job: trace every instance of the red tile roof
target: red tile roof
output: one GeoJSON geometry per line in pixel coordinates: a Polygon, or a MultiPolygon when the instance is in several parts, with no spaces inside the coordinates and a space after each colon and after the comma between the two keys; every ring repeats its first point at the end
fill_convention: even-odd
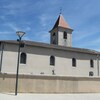
{"type": "Polygon", "coordinates": [[[58,27],[58,26],[71,29],[67,23],[66,22],[63,16],[60,14],[53,28],[54,29],[58,27]]]}

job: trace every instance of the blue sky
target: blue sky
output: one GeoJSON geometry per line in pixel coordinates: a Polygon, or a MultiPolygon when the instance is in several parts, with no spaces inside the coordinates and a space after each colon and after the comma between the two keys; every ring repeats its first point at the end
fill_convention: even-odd
{"type": "Polygon", "coordinates": [[[16,40],[17,38],[16,31],[22,31],[26,32],[25,37],[24,35],[23,39],[28,40],[36,41],[40,42],[44,42],[49,43],[50,38],[49,37],[50,35],[49,30],[51,30],[53,26],[59,15],[60,9],[61,7],[62,9],[62,14],[69,25],[72,29],[74,29],[72,37],[73,37],[73,47],[85,48],[92,49],[100,51],[100,8],[100,0],[0,0],[0,40],[16,40]]]}

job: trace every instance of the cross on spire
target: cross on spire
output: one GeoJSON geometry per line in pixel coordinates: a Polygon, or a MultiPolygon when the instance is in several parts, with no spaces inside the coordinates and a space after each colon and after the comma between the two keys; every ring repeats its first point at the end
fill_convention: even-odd
{"type": "Polygon", "coordinates": [[[60,9],[60,14],[62,14],[62,6],[60,9]]]}

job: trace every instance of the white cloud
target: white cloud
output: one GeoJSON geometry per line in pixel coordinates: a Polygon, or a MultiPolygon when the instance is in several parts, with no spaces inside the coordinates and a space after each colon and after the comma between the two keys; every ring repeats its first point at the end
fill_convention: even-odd
{"type": "Polygon", "coordinates": [[[26,0],[23,1],[23,0],[18,1],[20,0],[16,0],[12,1],[14,0],[8,0],[10,1],[6,1],[8,2],[4,4],[0,6],[2,7],[1,8],[5,10],[6,11],[5,15],[15,15],[19,16],[19,15],[23,16],[24,13],[28,13],[29,11],[30,10],[32,11],[32,7],[31,9],[29,8],[33,6],[32,5],[32,3],[26,0]]]}
{"type": "MultiPolygon", "coordinates": [[[[49,43],[50,39],[49,41],[50,35],[49,37],[50,34],[49,33],[45,31],[40,31],[42,32],[38,32],[35,34],[34,34],[33,38],[34,36],[34,40],[41,42],[44,42],[49,43]]],[[[32,36],[31,35],[31,37],[32,37],[32,36]]]]}
{"type": "Polygon", "coordinates": [[[13,32],[11,31],[7,32],[9,31],[0,31],[0,35],[6,35],[13,34],[13,32]]]}
{"type": "Polygon", "coordinates": [[[47,17],[45,14],[43,14],[39,17],[41,25],[44,27],[47,25],[47,22],[46,22],[48,18],[47,17]]]}
{"type": "Polygon", "coordinates": [[[46,14],[42,14],[41,16],[40,14],[39,21],[40,19],[40,24],[44,27],[46,27],[47,26],[49,21],[52,19],[50,15],[46,14]]]}
{"type": "Polygon", "coordinates": [[[75,32],[73,39],[73,41],[80,41],[85,38],[88,37],[89,37],[95,34],[95,32],[89,32],[91,33],[85,32],[79,31],[81,32],[77,31],[79,32],[75,32]]]}
{"type": "Polygon", "coordinates": [[[43,42],[49,42],[49,35],[50,34],[46,33],[42,35],[41,40],[43,42]]]}
{"type": "Polygon", "coordinates": [[[11,23],[6,24],[13,30],[16,31],[21,30],[13,24],[11,23]]]}
{"type": "Polygon", "coordinates": [[[25,36],[24,35],[23,40],[31,40],[31,38],[27,36],[25,36]]]}
{"type": "Polygon", "coordinates": [[[30,31],[32,29],[28,26],[26,27],[27,26],[21,27],[19,24],[19,26],[13,23],[9,23],[11,22],[3,24],[7,27],[9,27],[12,31],[16,32],[17,31],[30,31]]]}

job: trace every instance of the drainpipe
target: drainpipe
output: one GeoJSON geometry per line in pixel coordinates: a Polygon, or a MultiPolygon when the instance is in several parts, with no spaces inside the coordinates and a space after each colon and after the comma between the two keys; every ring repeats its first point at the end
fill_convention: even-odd
{"type": "Polygon", "coordinates": [[[1,42],[1,53],[0,64],[0,74],[1,72],[2,66],[3,54],[4,47],[4,43],[1,42]]]}
{"type": "Polygon", "coordinates": [[[97,67],[98,77],[99,75],[99,54],[97,54],[97,67]]]}

